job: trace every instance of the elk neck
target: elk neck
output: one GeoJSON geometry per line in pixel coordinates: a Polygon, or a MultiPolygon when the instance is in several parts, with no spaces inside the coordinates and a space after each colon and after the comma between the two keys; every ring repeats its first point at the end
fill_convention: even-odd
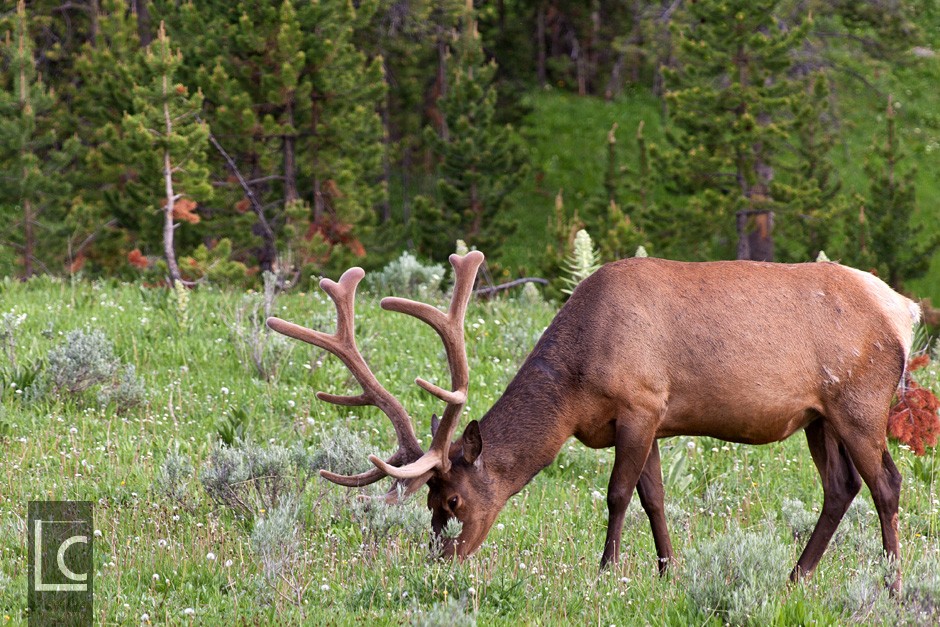
{"type": "Polygon", "coordinates": [[[567,414],[572,405],[566,382],[567,374],[564,368],[557,368],[535,350],[525,362],[500,398],[480,421],[483,449],[482,458],[493,479],[507,498],[520,490],[540,471],[554,460],[564,443],[572,435],[567,414]]]}

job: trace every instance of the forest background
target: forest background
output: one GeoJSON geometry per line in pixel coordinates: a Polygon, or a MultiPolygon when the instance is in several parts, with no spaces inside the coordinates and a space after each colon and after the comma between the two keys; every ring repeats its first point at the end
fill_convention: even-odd
{"type": "Polygon", "coordinates": [[[405,249],[439,262],[460,240],[487,253],[492,281],[526,274],[555,278],[579,228],[591,233],[604,260],[632,255],[641,244],[651,255],[690,260],[744,258],[802,262],[825,256],[875,272],[896,287],[940,302],[938,199],[940,2],[933,0],[767,0],[687,1],[451,0],[287,0],[283,2],[142,0],[39,0],[6,4],[0,15],[3,55],[0,70],[0,275],[27,278],[36,274],[253,283],[264,269],[301,282],[351,265],[379,268],[405,249]]]}

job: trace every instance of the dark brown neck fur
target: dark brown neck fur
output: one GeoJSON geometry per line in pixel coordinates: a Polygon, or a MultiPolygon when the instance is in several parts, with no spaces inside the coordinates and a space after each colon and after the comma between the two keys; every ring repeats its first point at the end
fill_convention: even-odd
{"type": "Polygon", "coordinates": [[[566,426],[568,421],[561,419],[571,404],[563,391],[570,388],[564,380],[567,375],[539,357],[537,349],[525,362],[502,396],[479,422],[484,443],[483,460],[494,486],[506,498],[519,491],[541,470],[552,462],[565,442],[572,434],[566,426]]]}

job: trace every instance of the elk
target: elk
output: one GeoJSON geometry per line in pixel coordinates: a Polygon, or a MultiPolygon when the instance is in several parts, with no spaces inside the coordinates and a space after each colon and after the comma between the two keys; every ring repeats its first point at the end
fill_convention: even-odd
{"type": "MultiPolygon", "coordinates": [[[[555,317],[504,392],[482,419],[469,422],[460,438],[453,439],[468,393],[469,375],[463,332],[465,311],[483,255],[475,251],[463,256],[451,255],[456,282],[448,311],[401,298],[383,298],[381,308],[411,315],[430,325],[442,338],[451,374],[450,390],[418,378],[415,383],[447,404],[440,422],[432,418],[432,442],[427,453],[421,449],[407,411],[373,376],[354,340],[354,297],[364,270],[352,267],[337,283],[324,278],[320,284],[337,305],[337,333],[329,335],[271,317],[266,323],[275,330],[338,355],[363,388],[362,395],[350,396],[317,393],[318,399],[343,405],[376,405],[390,418],[400,447],[389,459],[368,456],[375,468],[348,477],[321,470],[322,477],[346,487],[364,486],[390,475],[395,483],[385,498],[392,502],[427,485],[433,531],[438,537],[451,517],[463,523],[457,539],[441,539],[445,555],[464,558],[478,549],[505,503],[555,458],[565,442],[572,436],[591,448],[614,447],[616,453],[607,496],[609,519],[600,567],[618,562],[625,513],[635,488],[650,522],[661,574],[674,556],[664,513],[664,491],[657,439],[677,435],[709,436],[731,442],[762,444],[780,441],[803,429],[823,486],[823,506],[816,527],[790,576],[793,581],[813,571],[863,480],[869,488],[880,520],[884,554],[898,559],[898,508],[901,477],[886,447],[887,413],[906,366],[919,307],[871,274],[833,263],[780,264],[740,261],[688,263],[649,258],[629,259],[607,264],[581,283],[555,317]]],[[[900,589],[899,567],[890,588],[900,589]]]]}

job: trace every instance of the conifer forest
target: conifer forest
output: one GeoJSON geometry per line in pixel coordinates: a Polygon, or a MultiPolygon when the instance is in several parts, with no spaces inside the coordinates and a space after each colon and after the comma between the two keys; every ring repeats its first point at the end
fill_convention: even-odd
{"type": "Polygon", "coordinates": [[[93,580],[76,624],[167,625],[681,625],[940,624],[940,347],[940,0],[0,0],[0,625],[45,624],[35,567],[46,549],[33,533],[33,503],[87,503],[95,515],[73,549],[60,548],[57,561],[93,580]],[[897,330],[922,311],[883,399],[874,445],[891,481],[876,481],[856,457],[866,421],[853,421],[850,438],[833,426],[837,411],[804,404],[775,436],[760,403],[833,354],[863,364],[842,374],[820,365],[809,377],[853,409],[871,400],[857,381],[878,369],[886,353],[872,331],[818,314],[792,321],[786,312],[819,296],[855,311],[875,299],[881,327],[897,330]],[[615,417],[561,434],[562,415],[599,372],[630,360],[678,372],[677,345],[700,399],[678,398],[702,417],[718,402],[761,410],[738,432],[714,416],[626,444],[625,415],[642,417],[642,394],[625,409],[603,388],[582,405],[615,417]],[[772,264],[674,264],[657,260],[807,263],[793,271],[856,278],[787,291],[774,284],[742,292],[780,305],[736,318],[735,292],[694,283],[647,318],[638,308],[660,294],[658,283],[626,305],[597,286],[611,267],[754,268],[785,273],[772,264]],[[543,462],[492,517],[468,559],[441,559],[473,531],[472,514],[490,506],[504,476],[472,484],[491,500],[442,496],[457,468],[495,474],[493,433],[516,443],[516,466],[543,462]],[[666,308],[696,290],[705,295],[680,333],[658,333],[666,308]],[[624,347],[626,319],[663,341],[634,360],[624,347]],[[762,380],[730,401],[720,394],[741,370],[762,380]],[[829,338],[831,350],[806,350],[788,363],[776,354],[798,354],[804,334],[829,338]],[[586,355],[596,357],[562,393],[559,373],[586,355]],[[758,336],[747,367],[724,357],[758,336]],[[604,539],[609,517],[622,520],[622,537],[604,539]],[[900,484],[893,516],[884,507],[900,484]],[[560,449],[536,444],[555,435],[560,449]]]}
{"type": "Polygon", "coordinates": [[[936,219],[938,122],[935,92],[940,10],[933,1],[885,1],[568,2],[549,0],[481,2],[318,1],[250,2],[107,0],[48,2],[10,2],[1,16],[4,33],[0,115],[3,228],[0,272],[21,278],[42,274],[247,282],[262,271],[287,267],[303,280],[355,264],[377,269],[406,249],[425,259],[442,261],[459,240],[487,252],[493,280],[532,274],[554,279],[578,229],[590,233],[604,261],[631,255],[641,245],[653,256],[690,260],[738,258],[803,261],[826,257],[876,272],[893,286],[940,297],[940,265],[931,264],[940,239],[936,219]]]}

